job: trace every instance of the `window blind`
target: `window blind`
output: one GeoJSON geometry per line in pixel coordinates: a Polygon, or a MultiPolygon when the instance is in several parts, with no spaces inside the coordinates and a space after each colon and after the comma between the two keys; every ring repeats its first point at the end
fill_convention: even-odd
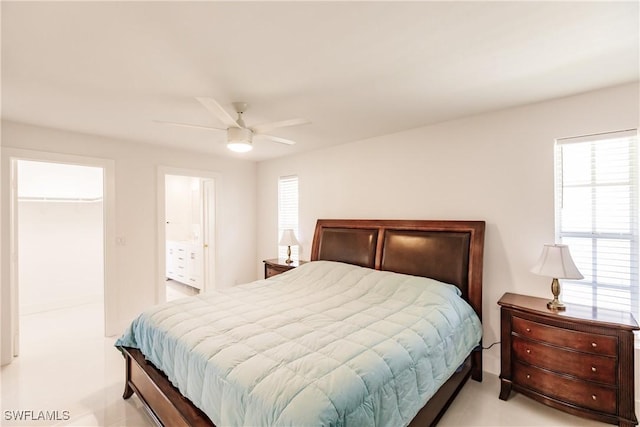
{"type": "Polygon", "coordinates": [[[635,319],[640,319],[639,286],[639,262],[638,159],[638,139],[637,130],[632,130],[556,140],[555,152],[556,233],[559,241],[569,245],[572,256],[584,279],[577,281],[567,281],[563,283],[562,294],[563,301],[633,312],[635,319]]]}
{"type": "MultiPolygon", "coordinates": [[[[293,229],[296,236],[299,238],[298,221],[298,201],[299,195],[298,180],[298,176],[285,176],[279,178],[278,185],[278,243],[282,235],[283,230],[288,229],[293,229]]],[[[287,259],[287,247],[282,247],[278,246],[278,257],[282,259],[287,259]]],[[[299,248],[293,245],[291,252],[292,259],[299,260],[299,248]]]]}

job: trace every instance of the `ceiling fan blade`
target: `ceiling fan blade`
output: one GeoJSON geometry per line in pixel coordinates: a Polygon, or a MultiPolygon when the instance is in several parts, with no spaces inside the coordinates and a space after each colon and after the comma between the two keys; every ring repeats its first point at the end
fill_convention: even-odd
{"type": "Polygon", "coordinates": [[[154,120],[154,122],[162,124],[165,124],[175,126],[187,127],[201,129],[226,131],[226,129],[207,126],[192,124],[168,121],[154,120]]]}
{"type": "Polygon", "coordinates": [[[202,97],[196,97],[197,100],[209,111],[227,126],[232,127],[240,128],[241,127],[231,115],[216,101],[212,98],[202,97]]]}
{"type": "Polygon", "coordinates": [[[307,119],[301,118],[294,118],[292,119],[275,122],[266,123],[253,126],[250,128],[257,134],[261,134],[277,128],[302,125],[311,123],[311,121],[307,119]]]}
{"type": "Polygon", "coordinates": [[[292,140],[287,139],[271,135],[261,134],[260,133],[260,137],[276,142],[289,145],[293,145],[297,143],[296,142],[292,140]]]}

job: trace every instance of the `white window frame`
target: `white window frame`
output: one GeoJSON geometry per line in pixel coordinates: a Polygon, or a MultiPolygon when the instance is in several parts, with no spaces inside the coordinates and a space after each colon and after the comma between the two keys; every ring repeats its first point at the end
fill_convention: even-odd
{"type": "MultiPolygon", "coordinates": [[[[555,148],[556,164],[555,188],[556,208],[556,236],[558,241],[568,244],[578,268],[586,278],[580,280],[563,283],[563,297],[566,302],[584,304],[607,309],[621,309],[631,311],[636,319],[640,318],[640,295],[639,228],[640,216],[638,202],[639,180],[638,133],[636,129],[572,138],[557,139],[555,148]],[[603,155],[598,153],[606,143],[629,141],[627,163],[617,171],[624,171],[625,179],[597,181],[598,161],[602,162],[603,155]],[[585,151],[589,149],[589,182],[567,184],[563,182],[563,149],[568,144],[584,144],[585,151]],[[581,227],[563,222],[564,192],[580,187],[590,191],[588,204],[591,209],[589,216],[590,229],[585,229],[584,222],[581,227]],[[628,186],[630,191],[623,194],[629,198],[625,209],[615,211],[617,215],[628,220],[628,227],[612,229],[613,220],[605,226],[598,220],[603,216],[603,209],[620,209],[619,205],[613,208],[604,197],[598,197],[598,190],[608,186],[628,186]],[[606,248],[607,241],[613,245],[622,242],[628,242],[628,255],[614,259],[615,250],[606,248]],[[581,240],[590,240],[590,250],[588,245],[571,248],[571,243],[577,244],[581,240]],[[583,255],[590,252],[590,258],[583,255]],[[602,260],[606,255],[610,255],[608,259],[602,260]]],[[[622,174],[616,172],[617,178],[622,174]]]]}
{"type": "MultiPolygon", "coordinates": [[[[280,241],[284,229],[292,229],[299,240],[299,179],[297,175],[279,176],[278,183],[278,241],[276,244],[280,241]]],[[[287,259],[287,247],[278,245],[278,258],[283,259],[287,259]]],[[[299,260],[299,246],[291,246],[291,258],[294,260],[299,260]]]]}

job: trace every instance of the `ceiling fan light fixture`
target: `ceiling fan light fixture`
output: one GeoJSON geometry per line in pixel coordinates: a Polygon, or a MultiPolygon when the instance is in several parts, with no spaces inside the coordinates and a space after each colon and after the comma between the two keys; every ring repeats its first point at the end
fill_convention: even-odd
{"type": "Polygon", "coordinates": [[[292,145],[296,143],[292,140],[268,134],[268,132],[278,128],[308,124],[311,121],[301,118],[296,118],[267,123],[263,123],[259,125],[248,127],[243,120],[243,114],[249,106],[246,102],[234,102],[232,104],[238,116],[235,120],[214,98],[196,97],[199,102],[226,127],[222,128],[194,124],[156,120],[156,122],[185,127],[201,129],[227,131],[227,147],[232,151],[240,153],[245,153],[253,149],[252,140],[254,134],[260,135],[265,139],[281,144],[292,145]]]}
{"type": "Polygon", "coordinates": [[[238,128],[232,127],[227,130],[227,148],[234,152],[243,153],[253,150],[252,139],[252,131],[247,128],[238,128]]]}
{"type": "Polygon", "coordinates": [[[252,143],[249,141],[232,141],[227,143],[227,148],[232,151],[239,153],[243,153],[251,151],[253,148],[252,143]]]}

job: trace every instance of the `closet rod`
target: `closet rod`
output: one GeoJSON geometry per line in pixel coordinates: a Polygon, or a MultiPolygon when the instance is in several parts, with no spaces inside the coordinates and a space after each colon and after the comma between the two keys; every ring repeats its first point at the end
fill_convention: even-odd
{"type": "Polygon", "coordinates": [[[92,198],[83,198],[61,197],[19,197],[17,201],[23,201],[46,202],[83,202],[87,203],[92,202],[100,202],[103,200],[102,197],[92,198]]]}

